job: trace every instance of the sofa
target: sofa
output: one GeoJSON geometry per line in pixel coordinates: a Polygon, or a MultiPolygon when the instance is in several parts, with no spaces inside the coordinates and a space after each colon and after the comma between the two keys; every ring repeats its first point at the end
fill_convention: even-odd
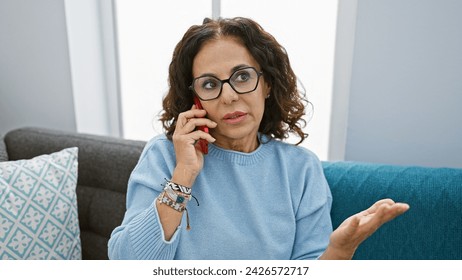
{"type": "MultiPolygon", "coordinates": [[[[423,260],[428,259],[439,260],[462,259],[462,169],[448,168],[434,168],[415,166],[405,166],[341,161],[339,162],[323,162],[323,168],[333,196],[331,215],[334,229],[346,218],[370,206],[373,202],[386,197],[408,203],[411,207],[408,212],[383,226],[360,246],[353,259],[380,260],[423,260]]],[[[121,223],[125,210],[125,199],[127,183],[131,172],[136,164],[146,142],[40,128],[20,128],[8,132],[4,137],[4,144],[9,161],[32,158],[40,155],[53,153],[69,147],[78,147],[78,175],[76,191],[82,259],[107,259],[107,243],[113,229],[121,223]]]]}

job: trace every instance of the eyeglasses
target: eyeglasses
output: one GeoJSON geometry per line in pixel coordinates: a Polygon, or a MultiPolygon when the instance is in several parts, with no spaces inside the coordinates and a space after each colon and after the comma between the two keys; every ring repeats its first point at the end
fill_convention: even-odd
{"type": "Polygon", "coordinates": [[[221,80],[211,75],[204,75],[194,79],[189,89],[193,91],[200,99],[204,101],[211,100],[218,98],[221,94],[224,83],[228,83],[235,92],[239,94],[243,94],[251,92],[255,90],[258,86],[260,76],[264,73],[258,71],[253,67],[246,67],[237,70],[230,75],[229,79],[221,80]]]}

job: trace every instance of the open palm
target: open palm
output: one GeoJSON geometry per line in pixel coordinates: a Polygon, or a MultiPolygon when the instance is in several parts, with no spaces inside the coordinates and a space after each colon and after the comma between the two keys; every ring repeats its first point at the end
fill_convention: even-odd
{"type": "Polygon", "coordinates": [[[349,217],[331,234],[329,248],[330,252],[335,252],[334,256],[338,256],[343,259],[351,259],[354,253],[360,244],[375,232],[380,226],[402,214],[409,209],[409,205],[405,203],[397,203],[390,199],[383,199],[376,202],[369,208],[349,217]]]}

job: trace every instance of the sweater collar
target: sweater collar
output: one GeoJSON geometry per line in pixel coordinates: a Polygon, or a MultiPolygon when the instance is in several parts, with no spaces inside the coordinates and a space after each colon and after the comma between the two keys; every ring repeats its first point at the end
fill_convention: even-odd
{"type": "Polygon", "coordinates": [[[232,150],[224,149],[213,144],[209,144],[209,152],[207,157],[215,157],[220,159],[224,161],[228,161],[242,165],[251,165],[265,159],[271,152],[271,147],[273,144],[274,140],[268,136],[263,134],[258,134],[260,144],[257,149],[252,152],[248,153],[240,152],[232,150]]]}

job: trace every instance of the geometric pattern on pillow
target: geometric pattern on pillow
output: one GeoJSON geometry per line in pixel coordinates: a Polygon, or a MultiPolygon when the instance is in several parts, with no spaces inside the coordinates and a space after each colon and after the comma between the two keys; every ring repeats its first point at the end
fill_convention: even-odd
{"type": "Polygon", "coordinates": [[[0,259],[81,259],[81,253],[80,232],[78,220],[76,189],[77,182],[78,148],[74,147],[47,155],[43,155],[27,160],[0,162],[0,259]]]}

